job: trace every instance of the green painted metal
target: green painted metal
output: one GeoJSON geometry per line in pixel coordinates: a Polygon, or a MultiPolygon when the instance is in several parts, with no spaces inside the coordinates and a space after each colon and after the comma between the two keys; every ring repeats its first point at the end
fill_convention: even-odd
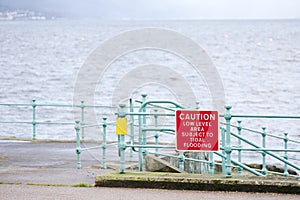
{"type": "MultiPolygon", "coordinates": [[[[266,154],[284,163],[284,172],[279,174],[286,176],[293,176],[288,173],[288,166],[300,171],[300,167],[289,160],[288,152],[300,152],[300,149],[288,149],[288,143],[293,142],[300,145],[300,141],[293,140],[289,138],[286,132],[283,137],[279,136],[275,136],[267,133],[264,127],[259,131],[248,129],[241,126],[241,120],[238,120],[238,126],[231,125],[232,118],[259,118],[282,119],[300,119],[300,116],[289,116],[279,115],[275,116],[265,115],[238,115],[230,113],[231,106],[226,106],[226,113],[219,117],[224,117],[225,123],[219,122],[225,125],[225,129],[220,126],[221,136],[221,148],[222,152],[215,154],[221,156],[222,160],[222,173],[226,176],[231,177],[233,164],[237,165],[238,174],[242,174],[241,170],[244,169],[254,174],[261,176],[272,173],[266,169],[266,154]],[[242,164],[242,151],[255,151],[262,155],[262,170],[254,170],[242,164]],[[261,146],[249,141],[241,135],[242,130],[251,132],[261,134],[262,140],[261,146]],[[284,146],[282,149],[274,148],[266,148],[267,137],[272,137],[284,141],[284,146]],[[232,160],[231,151],[238,151],[238,161],[232,160]],[[238,138],[238,146],[232,146],[231,141],[231,137],[238,138]],[[252,148],[243,148],[240,142],[244,142],[254,147],[252,148]],[[231,127],[237,127],[238,135],[232,132],[231,127]],[[283,152],[285,156],[279,156],[274,152],[283,152]]],[[[119,136],[120,163],[120,171],[123,169],[121,165],[125,166],[125,149],[129,147],[132,155],[133,153],[132,148],[139,148],[139,161],[139,169],[144,169],[144,156],[148,153],[146,149],[155,148],[155,155],[160,155],[157,149],[164,148],[176,148],[172,145],[159,145],[159,133],[165,133],[174,135],[174,127],[167,128],[158,126],[158,120],[159,116],[175,116],[174,111],[179,108],[185,109],[175,102],[169,101],[160,101],[156,100],[146,101],[146,95],[141,96],[143,99],[138,112],[134,112],[134,107],[131,100],[129,113],[124,110],[118,114],[124,116],[130,116],[130,144],[126,145],[124,136],[119,136]],[[139,118],[138,122],[139,130],[139,142],[135,146],[134,137],[134,119],[135,115],[139,118]],[[154,132],[155,145],[147,145],[147,131],[154,132]],[[159,113],[156,111],[153,113],[146,113],[146,107],[171,111],[170,113],[159,113]],[[154,127],[148,127],[146,117],[154,117],[155,120],[154,127]],[[163,104],[170,104],[172,107],[160,106],[163,104]]],[[[38,107],[76,107],[81,110],[81,121],[75,121],[76,140],[77,168],[81,168],[81,153],[89,149],[102,148],[102,167],[106,168],[106,130],[107,126],[115,125],[115,122],[108,122],[103,117],[103,123],[99,124],[87,124],[84,118],[86,108],[114,108],[110,106],[93,106],[85,105],[83,100],[79,105],[55,104],[38,104],[34,98],[30,104],[0,104],[0,106],[20,106],[32,108],[32,121],[0,121],[3,124],[32,124],[32,139],[37,139],[37,125],[42,125],[46,124],[53,125],[74,125],[74,122],[56,122],[52,121],[48,122],[38,121],[36,114],[38,107]],[[103,139],[101,147],[97,147],[82,148],[79,141],[84,140],[85,128],[94,126],[103,126],[103,139]]],[[[210,173],[213,173],[213,166],[218,164],[214,162],[213,156],[210,152],[208,161],[189,158],[185,158],[183,152],[179,152],[179,156],[175,157],[179,160],[180,167],[184,169],[184,160],[192,160],[196,162],[203,162],[209,165],[210,173]]],[[[199,102],[195,107],[199,109],[199,102]]]]}
{"type": "Polygon", "coordinates": [[[32,111],[32,117],[31,121],[0,121],[0,124],[31,124],[32,126],[32,137],[31,135],[32,140],[38,139],[37,138],[37,125],[74,125],[74,122],[58,122],[48,121],[44,122],[42,121],[38,121],[36,115],[36,111],[38,107],[61,107],[70,108],[74,107],[81,108],[81,129],[82,133],[81,133],[84,140],[84,127],[86,127],[84,123],[84,112],[85,108],[98,108],[96,109],[105,108],[115,108],[114,106],[110,106],[92,105],[94,106],[88,105],[84,105],[84,100],[83,102],[82,100],[80,105],[62,104],[37,104],[36,99],[32,99],[31,103],[29,104],[1,104],[0,102],[0,106],[17,107],[31,107],[32,111]]]}
{"type": "Polygon", "coordinates": [[[184,171],[184,163],[185,159],[184,152],[183,151],[179,151],[179,155],[178,158],[179,162],[179,166],[180,170],[184,171]]]}
{"type": "MultiPolygon", "coordinates": [[[[257,133],[263,135],[261,134],[265,134],[267,136],[272,137],[278,139],[282,139],[283,141],[284,137],[274,135],[266,133],[264,133],[261,131],[254,130],[247,128],[243,127],[242,129],[246,131],[249,131],[251,133],[257,133]]],[[[296,140],[289,139],[290,142],[294,142],[295,143],[300,144],[300,141],[296,141],[296,140]]],[[[236,126],[232,124],[231,123],[231,127],[239,128],[237,127],[239,126],[236,126]]],[[[226,125],[226,123],[220,122],[220,124],[225,125],[226,125]]]]}
{"type": "MultiPolygon", "coordinates": [[[[287,135],[285,135],[285,145],[286,145],[284,149],[275,149],[265,148],[266,141],[264,137],[268,136],[264,127],[262,132],[256,131],[252,131],[262,134],[262,147],[259,146],[247,140],[241,136],[241,131],[246,129],[241,126],[241,122],[239,119],[237,129],[239,134],[232,133],[230,127],[234,125],[230,123],[233,115],[230,112],[231,107],[226,105],[226,112],[224,116],[226,121],[225,125],[225,129],[221,128],[222,136],[222,154],[216,151],[216,155],[220,155],[223,161],[222,166],[223,174],[228,177],[231,177],[231,173],[232,168],[231,163],[237,165],[239,174],[241,175],[241,170],[244,169],[258,176],[263,176],[269,171],[265,169],[266,163],[264,158],[266,154],[270,155],[283,162],[290,166],[297,168],[291,163],[287,161],[287,157],[281,158],[273,153],[271,152],[280,151],[284,151],[286,156],[288,152],[300,152],[300,150],[287,149],[287,135]],[[254,151],[261,152],[263,159],[263,166],[261,170],[256,170],[249,167],[241,163],[241,151],[254,151]],[[238,147],[232,147],[230,138],[231,136],[238,138],[238,147]],[[231,159],[231,152],[236,149],[239,153],[237,161],[231,159]],[[253,146],[253,149],[249,148],[242,148],[241,143],[242,141],[247,143],[253,146]]],[[[148,152],[145,150],[152,148],[156,149],[163,148],[176,148],[171,145],[158,145],[157,140],[156,140],[154,145],[147,145],[146,139],[147,141],[146,132],[149,131],[154,131],[155,133],[162,132],[174,132],[174,129],[170,128],[162,128],[158,127],[156,121],[154,127],[147,127],[147,124],[145,122],[145,116],[153,116],[156,120],[158,115],[154,115],[150,113],[146,113],[146,106],[149,105],[156,107],[154,104],[164,103],[169,103],[177,107],[176,103],[167,101],[144,101],[139,109],[139,113],[133,113],[133,110],[131,108],[130,113],[123,113],[124,116],[129,115],[130,117],[136,114],[139,118],[139,144],[135,145],[133,141],[135,139],[131,139],[132,142],[128,145],[126,145],[125,140],[125,136],[119,136],[120,164],[120,172],[123,173],[125,169],[125,157],[124,153],[126,148],[138,148],[140,153],[141,157],[139,157],[139,169],[144,170],[143,160],[145,156],[148,152]]],[[[208,163],[210,168],[210,173],[214,173],[213,169],[215,164],[213,157],[213,153],[209,153],[209,161],[201,161],[196,159],[186,158],[184,156],[184,152],[180,151],[177,157],[179,161],[179,167],[184,170],[184,160],[191,160],[201,162],[208,163]]],[[[155,150],[155,155],[161,155],[155,150]]],[[[156,114],[157,112],[153,113],[156,114]]],[[[132,125],[133,128],[133,122],[132,125]]]]}
{"type": "Polygon", "coordinates": [[[79,121],[75,121],[75,125],[76,137],[76,146],[77,162],[77,169],[81,169],[81,152],[82,152],[80,144],[80,132],[79,134],[80,128],[79,121]]]}
{"type": "MultiPolygon", "coordinates": [[[[160,104],[170,104],[175,106],[178,108],[183,108],[182,106],[172,101],[160,100],[154,100],[146,101],[146,94],[142,94],[143,101],[139,109],[139,113],[145,113],[146,111],[146,107],[147,105],[160,104]]],[[[146,115],[138,115],[139,119],[139,145],[146,145],[146,131],[150,129],[148,129],[145,129],[146,125],[146,115]]],[[[144,163],[143,161],[146,154],[147,153],[145,149],[143,148],[139,148],[139,170],[142,171],[143,171],[144,167],[144,163]]],[[[152,130],[154,130],[155,129],[151,129],[152,130]]],[[[156,130],[156,131],[160,131],[158,130],[156,130]]],[[[157,107],[156,105],[155,107],[157,107]]]]}
{"type": "MultiPolygon", "coordinates": [[[[231,147],[232,150],[236,150],[239,151],[237,150],[248,151],[263,151],[267,152],[266,151],[279,152],[300,152],[300,149],[285,149],[269,148],[260,148],[257,144],[257,147],[253,146],[256,148],[245,148],[231,147]]],[[[250,143],[252,142],[249,142],[248,140],[247,144],[248,142],[250,143]]],[[[265,153],[267,154],[269,153],[265,153]]],[[[284,162],[283,160],[282,162],[284,162]]]]}
{"type": "MultiPolygon", "coordinates": [[[[126,146],[125,139],[125,135],[118,135],[118,145],[120,160],[120,173],[124,173],[125,171],[125,154],[126,146]]],[[[118,114],[118,118],[122,118],[126,117],[126,110],[125,112],[126,105],[124,104],[119,104],[118,114]]]]}
{"type": "Polygon", "coordinates": [[[32,114],[33,112],[32,119],[33,130],[32,139],[35,140],[36,138],[36,123],[37,125],[36,120],[36,101],[34,98],[32,101],[32,114]]]}
{"type": "Polygon", "coordinates": [[[103,122],[103,131],[102,146],[102,168],[105,169],[107,168],[106,163],[106,149],[107,145],[106,143],[106,139],[107,131],[106,133],[107,124],[106,119],[107,121],[107,117],[104,117],[102,118],[103,122]]]}
{"type": "MultiPolygon", "coordinates": [[[[288,160],[287,150],[288,146],[287,142],[288,144],[288,133],[284,133],[285,136],[284,141],[284,147],[285,151],[284,154],[285,152],[284,159],[288,160]]],[[[287,163],[285,163],[284,166],[284,176],[287,177],[289,175],[288,170],[287,163]]]]}
{"type": "MultiPolygon", "coordinates": [[[[134,143],[134,115],[130,115],[130,144],[133,145],[134,143]]],[[[129,102],[130,106],[130,113],[133,113],[134,112],[134,108],[133,103],[131,98],[129,102]]],[[[131,147],[130,152],[130,160],[132,163],[133,159],[133,150],[131,147]]]]}
{"type": "MultiPolygon", "coordinates": [[[[154,135],[155,139],[155,144],[158,145],[159,145],[159,131],[155,131],[155,137],[154,135]]],[[[154,124],[155,128],[159,127],[158,126],[158,116],[156,115],[154,115],[154,121],[155,119],[154,124]]],[[[154,109],[155,114],[157,114],[158,110],[156,109],[154,109]]],[[[158,148],[155,149],[156,153],[158,153],[158,148]]]]}
{"type": "Polygon", "coordinates": [[[125,151],[126,147],[125,142],[125,136],[123,135],[118,135],[119,146],[120,158],[120,173],[124,173],[125,171],[125,151]]]}
{"type": "Polygon", "coordinates": [[[81,108],[80,106],[81,110],[81,127],[82,125],[81,132],[81,137],[83,141],[85,136],[84,133],[84,124],[85,126],[84,119],[84,112],[85,106],[84,105],[84,101],[81,101],[81,108]]]}
{"type": "Polygon", "coordinates": [[[213,152],[209,152],[209,160],[210,174],[214,174],[214,161],[213,154],[214,156],[213,152]]]}
{"type": "MultiPolygon", "coordinates": [[[[266,154],[263,150],[262,155],[262,174],[265,175],[266,175],[267,171],[266,166],[266,154]]],[[[262,148],[266,148],[266,127],[262,127],[263,132],[262,137],[262,148]]]]}
{"type": "MultiPolygon", "coordinates": [[[[251,168],[244,164],[234,160],[231,160],[232,163],[236,165],[241,167],[251,173],[257,176],[262,176],[264,175],[255,170],[251,168]]],[[[214,152],[215,154],[221,157],[224,157],[226,159],[228,158],[222,154],[218,152],[214,152]]],[[[227,177],[227,176],[225,173],[226,177],[227,177]]],[[[226,170],[225,171],[226,173],[226,170]]]]}
{"type": "Polygon", "coordinates": [[[231,177],[232,170],[231,169],[231,151],[232,153],[231,144],[231,137],[230,132],[231,134],[230,127],[230,121],[232,117],[230,113],[231,106],[225,106],[226,112],[224,117],[226,121],[226,133],[225,144],[226,162],[226,175],[227,177],[231,177]]]}
{"type": "MultiPolygon", "coordinates": [[[[241,123],[243,121],[239,120],[237,121],[238,123],[238,128],[237,126],[238,134],[241,135],[242,128],[241,123]]],[[[242,151],[240,150],[238,150],[238,162],[241,163],[242,163],[242,151]]],[[[241,175],[242,175],[242,167],[239,166],[238,169],[238,174],[241,175]]],[[[242,140],[238,139],[238,147],[241,148],[242,148],[241,141],[242,140]]]]}
{"type": "MultiPolygon", "coordinates": [[[[247,149],[243,148],[242,150],[248,150],[259,151],[263,151],[267,154],[288,165],[298,170],[300,170],[300,167],[293,163],[292,163],[285,159],[279,156],[272,152],[270,151],[288,151],[288,150],[269,149],[263,149],[259,147],[260,146],[256,144],[252,142],[251,142],[244,138],[243,137],[231,132],[231,136],[232,135],[237,138],[238,138],[256,148],[254,149],[247,149]]],[[[291,150],[289,151],[299,152],[300,152],[300,149],[296,150],[291,150]]],[[[235,148],[236,151],[239,148],[235,148]]]]}
{"type": "MultiPolygon", "coordinates": [[[[231,117],[234,118],[261,118],[278,119],[300,119],[300,116],[286,115],[252,115],[236,114],[232,114],[231,117]]],[[[225,117],[226,113],[225,115],[220,114],[222,115],[218,115],[221,117],[225,117]]]]}
{"type": "Polygon", "coordinates": [[[222,158],[221,156],[222,160],[222,174],[225,175],[226,173],[226,164],[225,166],[226,162],[226,158],[225,154],[226,156],[225,148],[225,144],[226,146],[225,141],[225,135],[226,131],[225,129],[221,127],[221,133],[222,141],[221,139],[222,143],[222,158]]]}

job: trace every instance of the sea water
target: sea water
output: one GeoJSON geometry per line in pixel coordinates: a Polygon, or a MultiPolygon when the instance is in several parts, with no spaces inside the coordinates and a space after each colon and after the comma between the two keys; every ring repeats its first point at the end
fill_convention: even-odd
{"type": "MultiPolygon", "coordinates": [[[[233,106],[232,113],[237,114],[284,115],[300,115],[300,20],[258,20],[182,21],[110,21],[57,19],[41,21],[0,21],[0,70],[0,103],[30,103],[33,98],[40,104],[73,104],[74,86],[80,69],[91,53],[105,41],[123,32],[141,28],[154,27],[173,30],[191,39],[202,47],[209,56],[217,69],[222,81],[224,88],[226,104],[233,106]]],[[[100,78],[103,86],[95,88],[95,105],[111,105],[113,93],[117,84],[125,74],[136,67],[151,63],[169,67],[185,78],[199,102],[200,108],[207,109],[213,109],[210,93],[205,82],[205,77],[198,76],[190,65],[175,55],[153,49],[147,49],[130,53],[115,60],[100,78]]],[[[299,120],[279,120],[243,119],[242,126],[261,131],[261,127],[267,127],[267,132],[273,135],[282,136],[284,132],[289,132],[289,139],[300,140],[299,120]]],[[[37,138],[58,139],[75,139],[75,132],[73,126],[37,125],[37,138]]],[[[74,121],[73,108],[37,107],[37,121],[74,121]]],[[[150,99],[170,99],[176,101],[176,95],[166,88],[153,84],[137,85],[136,90],[127,96],[140,100],[140,93],[146,92],[150,99]]],[[[31,107],[14,107],[0,106],[0,121],[32,121],[31,107]]],[[[32,125],[0,124],[0,136],[32,137],[32,125]]],[[[266,140],[269,147],[283,148],[283,142],[270,138],[266,140]]],[[[101,140],[97,133],[89,134],[86,129],[87,138],[101,140]]],[[[109,120],[114,120],[115,115],[106,110],[104,115],[109,115],[109,120]]],[[[254,139],[260,144],[261,136],[253,135],[254,139]]],[[[107,138],[114,140],[116,135],[112,132],[107,138]]],[[[102,115],[99,110],[97,120],[101,120],[102,115]]],[[[142,73],[148,74],[146,68],[142,73]]],[[[295,146],[291,145],[290,148],[300,148],[295,146]]],[[[237,119],[232,119],[235,125],[237,119]]]]}

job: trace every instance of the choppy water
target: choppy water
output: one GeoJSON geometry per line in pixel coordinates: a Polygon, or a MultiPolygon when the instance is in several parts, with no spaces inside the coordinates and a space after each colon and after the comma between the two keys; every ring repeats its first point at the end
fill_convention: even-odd
{"type": "MultiPolygon", "coordinates": [[[[88,20],[56,20],[54,21],[0,21],[0,64],[1,68],[0,79],[0,103],[30,103],[32,98],[36,98],[38,103],[60,103],[73,104],[74,85],[80,68],[91,52],[105,40],[122,32],[138,28],[149,27],[158,27],[172,29],[192,39],[205,49],[217,68],[224,84],[226,99],[226,103],[233,106],[232,113],[255,114],[263,114],[300,115],[300,20],[280,21],[203,21],[126,22],[100,22],[88,20]]],[[[152,63],[169,66],[183,76],[191,86],[202,108],[212,108],[211,99],[205,85],[199,82],[203,81],[203,77],[195,76],[191,67],[176,56],[153,50],[145,50],[121,57],[114,62],[106,72],[101,81],[105,83],[105,88],[96,88],[95,104],[106,105],[111,104],[113,87],[122,77],[127,68],[131,69],[135,66],[152,63]]],[[[243,124],[247,127],[258,129],[265,125],[270,133],[281,136],[286,130],[292,139],[300,140],[299,120],[244,120],[243,124]]],[[[76,137],[72,126],[64,127],[46,126],[39,125],[37,130],[39,138],[72,139],[76,137]]],[[[31,121],[31,109],[21,107],[17,108],[0,106],[1,115],[0,121],[31,121]]],[[[60,109],[44,108],[37,112],[37,119],[63,121],[73,121],[72,109],[65,109],[64,113],[60,109]]],[[[136,97],[141,91],[146,91],[151,99],[171,99],[176,100],[176,96],[166,89],[158,86],[139,86],[132,95],[136,97]]],[[[31,137],[31,125],[17,125],[0,124],[0,136],[31,137]]],[[[270,147],[284,147],[270,138],[269,143],[270,147]]],[[[92,134],[86,136],[94,139],[99,136],[92,134]]],[[[116,137],[112,135],[110,139],[116,137]]]]}

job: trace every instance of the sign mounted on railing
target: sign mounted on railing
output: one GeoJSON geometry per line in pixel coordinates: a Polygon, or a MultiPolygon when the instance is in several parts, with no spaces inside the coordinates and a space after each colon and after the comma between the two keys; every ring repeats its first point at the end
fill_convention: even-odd
{"type": "Polygon", "coordinates": [[[190,110],[176,110],[176,149],[183,151],[219,151],[219,140],[218,115],[218,111],[190,110]]]}
{"type": "Polygon", "coordinates": [[[126,135],[127,133],[127,120],[124,116],[124,119],[123,117],[121,118],[117,118],[116,121],[116,134],[119,135],[126,135]]]}

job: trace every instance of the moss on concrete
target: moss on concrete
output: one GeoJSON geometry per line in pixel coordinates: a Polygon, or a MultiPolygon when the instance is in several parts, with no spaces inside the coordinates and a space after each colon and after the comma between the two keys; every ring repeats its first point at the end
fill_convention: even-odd
{"type": "Polygon", "coordinates": [[[186,174],[169,173],[151,172],[128,172],[121,174],[117,172],[113,172],[107,174],[96,176],[95,186],[111,187],[154,188],[170,189],[191,190],[223,191],[233,191],[256,192],[289,193],[296,194],[300,194],[300,184],[299,179],[289,178],[280,178],[278,177],[274,178],[262,177],[240,176],[234,176],[230,178],[226,178],[221,175],[186,174]]]}
{"type": "Polygon", "coordinates": [[[26,185],[35,186],[58,186],[65,187],[70,185],[62,184],[46,184],[48,183],[44,184],[31,183],[27,183],[26,185]]]}
{"type": "Polygon", "coordinates": [[[84,183],[81,183],[77,184],[71,186],[73,187],[93,187],[93,185],[84,183]]]}

